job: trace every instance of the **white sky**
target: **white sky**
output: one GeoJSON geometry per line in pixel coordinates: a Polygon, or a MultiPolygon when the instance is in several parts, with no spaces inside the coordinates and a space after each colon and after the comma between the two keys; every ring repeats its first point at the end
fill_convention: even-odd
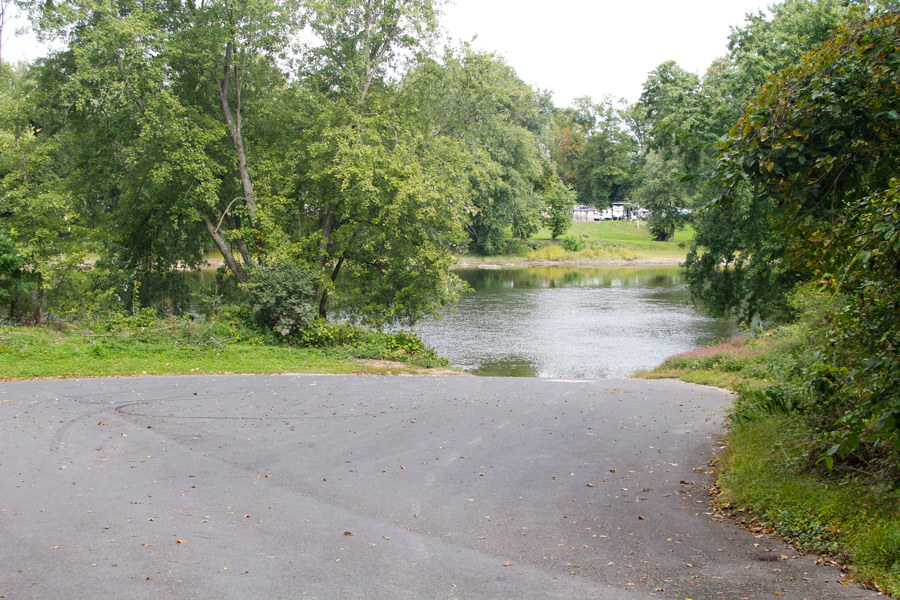
{"type": "Polygon", "coordinates": [[[501,54],[526,83],[538,88],[552,90],[556,106],[569,106],[575,97],[588,95],[600,100],[606,94],[633,102],[639,98],[647,73],[666,60],[674,60],[685,69],[702,75],[713,59],[726,54],[730,26],[743,25],[745,14],[764,10],[772,1],[758,0],[450,0],[442,22],[452,37],[468,41],[476,35],[475,48],[501,54]]]}
{"type": "MultiPolygon", "coordinates": [[[[607,94],[633,102],[637,100],[648,72],[666,60],[675,60],[685,69],[701,75],[714,58],[725,54],[730,26],[742,25],[745,14],[767,8],[768,0],[552,0],[452,0],[444,9],[442,23],[451,38],[472,41],[475,48],[503,55],[524,81],[538,88],[553,91],[555,105],[568,106],[575,97],[588,95],[598,100],[607,94]]],[[[33,60],[43,52],[31,38],[11,35],[20,22],[6,26],[3,36],[2,56],[5,61],[33,60]]]]}

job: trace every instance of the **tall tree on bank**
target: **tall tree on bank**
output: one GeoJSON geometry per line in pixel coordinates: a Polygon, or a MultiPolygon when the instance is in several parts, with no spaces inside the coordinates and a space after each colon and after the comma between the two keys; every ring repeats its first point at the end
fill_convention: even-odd
{"type": "MultiPolygon", "coordinates": [[[[772,7],[772,16],[750,15],[745,26],[732,32],[728,56],[715,62],[704,79],[701,92],[693,96],[689,112],[690,132],[680,153],[685,158],[682,173],[696,173],[698,181],[706,181],[716,163],[716,140],[725,135],[744,111],[746,104],[766,81],[766,77],[793,65],[807,52],[817,47],[827,39],[830,32],[846,19],[858,20],[864,12],[853,12],[840,0],[817,0],[813,2],[789,0],[772,7]]],[[[688,256],[685,269],[694,296],[721,314],[736,313],[744,320],[785,314],[786,293],[805,275],[805,266],[787,264],[781,260],[782,247],[771,222],[773,208],[769,198],[757,196],[750,187],[740,183],[729,204],[712,203],[721,190],[713,178],[710,185],[697,189],[698,205],[707,207],[693,220],[696,230],[695,247],[688,256]],[[718,268],[723,264],[730,266],[725,271],[718,268]]]]}
{"type": "Polygon", "coordinates": [[[471,205],[464,168],[465,150],[457,141],[431,131],[428,123],[418,117],[419,106],[390,75],[401,71],[401,60],[417,55],[436,27],[433,3],[429,0],[408,1],[320,3],[309,24],[324,43],[309,55],[299,89],[304,113],[311,116],[297,133],[297,179],[292,201],[301,212],[299,253],[301,260],[315,264],[324,275],[317,291],[320,314],[325,317],[337,278],[342,277],[342,291],[349,316],[375,324],[392,321],[411,321],[424,312],[435,312],[456,298],[463,285],[451,271],[452,253],[465,247],[465,226],[471,205]]]}
{"type": "Polygon", "coordinates": [[[896,48],[900,33],[900,12],[887,11],[872,18],[850,20],[822,45],[770,80],[754,98],[723,144],[717,172],[724,186],[715,206],[727,212],[739,201],[746,206],[745,187],[751,186],[750,206],[764,202],[777,243],[778,254],[764,257],[793,270],[808,272],[807,281],[818,283],[825,305],[813,361],[799,371],[806,390],[800,394],[799,410],[820,436],[824,456],[829,462],[861,447],[868,457],[894,454],[890,461],[896,469],[896,452],[900,447],[900,185],[900,118],[899,55],[896,48]]]}
{"type": "Polygon", "coordinates": [[[155,2],[135,0],[111,4],[98,0],[75,0],[67,3],[34,5],[34,18],[40,35],[67,40],[67,47],[44,62],[44,80],[57,85],[56,103],[64,122],[91,146],[76,154],[75,186],[84,196],[83,201],[110,215],[115,225],[112,236],[127,269],[164,270],[179,262],[198,264],[204,244],[196,229],[201,226],[238,280],[248,282],[247,267],[253,268],[263,250],[266,208],[254,190],[252,155],[245,133],[249,101],[255,102],[270,90],[284,87],[285,77],[276,70],[275,59],[286,51],[290,38],[299,26],[298,4],[289,0],[233,0],[160,6],[155,2]],[[97,182],[97,162],[105,165],[103,183],[97,182]],[[106,197],[96,198],[97,183],[106,188],[106,197]]]}
{"type": "Polygon", "coordinates": [[[541,152],[539,137],[543,132],[547,119],[549,100],[521,81],[512,69],[496,56],[476,52],[467,46],[456,49],[447,49],[441,57],[427,60],[408,75],[404,82],[404,88],[421,119],[427,124],[433,135],[450,137],[465,146],[471,165],[467,170],[472,193],[473,213],[468,228],[471,249],[480,254],[495,254],[504,252],[510,229],[515,237],[526,237],[537,231],[541,207],[541,183],[548,162],[541,152]]]}
{"type": "Polygon", "coordinates": [[[175,264],[199,265],[204,248],[216,247],[239,282],[251,282],[254,265],[293,261],[314,272],[318,314],[327,315],[337,277],[346,278],[351,314],[369,321],[411,320],[452,300],[461,286],[450,270],[452,252],[462,247],[470,205],[461,146],[448,137],[433,136],[398,89],[403,66],[425,48],[435,28],[434,3],[429,0],[348,0],[299,3],[277,0],[246,0],[167,6],[133,0],[115,4],[86,0],[34,8],[43,35],[65,37],[69,46],[46,61],[42,69],[43,83],[55,90],[45,112],[55,116],[54,127],[67,130],[75,141],[69,185],[83,209],[110,223],[106,229],[117,265],[126,273],[164,278],[175,264]],[[293,35],[304,22],[312,37],[299,61],[287,61],[293,35]]]}
{"type": "Polygon", "coordinates": [[[597,103],[588,97],[575,99],[575,107],[556,111],[545,136],[547,148],[560,179],[576,191],[578,203],[600,207],[609,206],[611,202],[624,201],[633,182],[639,143],[632,133],[627,109],[608,96],[597,103]]]}
{"type": "Polygon", "coordinates": [[[624,120],[624,108],[617,106],[611,98],[607,97],[600,102],[592,105],[592,125],[582,153],[575,159],[573,185],[578,195],[578,203],[604,207],[614,202],[624,201],[633,181],[635,162],[638,146],[635,140],[631,135],[624,120]]]}

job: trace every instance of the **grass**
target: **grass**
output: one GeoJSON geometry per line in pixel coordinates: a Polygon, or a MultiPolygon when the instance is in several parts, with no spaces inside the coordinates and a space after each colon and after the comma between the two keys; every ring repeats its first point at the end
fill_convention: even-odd
{"type": "Polygon", "coordinates": [[[841,484],[808,467],[802,438],[809,434],[796,419],[783,415],[771,415],[734,424],[729,435],[728,446],[718,464],[720,492],[717,501],[720,507],[745,520],[768,529],[803,550],[834,557],[851,565],[851,574],[860,582],[877,585],[880,589],[893,596],[900,594],[900,513],[898,493],[848,483],[841,484]]]}
{"type": "Polygon", "coordinates": [[[687,382],[714,386],[734,390],[744,387],[761,387],[769,382],[754,368],[764,364],[774,341],[764,337],[745,338],[734,337],[714,345],[694,350],[669,357],[656,369],[635,373],[636,377],[651,379],[668,378],[680,379],[687,382]]]}
{"type": "Polygon", "coordinates": [[[233,323],[193,322],[181,319],[152,320],[145,325],[132,322],[114,325],[102,322],[36,327],[0,326],[0,380],[71,377],[241,373],[281,373],[288,372],[345,374],[354,373],[386,374],[427,372],[429,367],[441,367],[446,363],[429,357],[404,355],[400,352],[368,347],[335,346],[324,348],[306,348],[274,343],[233,323]]]}
{"type": "Polygon", "coordinates": [[[574,222],[563,238],[580,240],[584,247],[574,251],[565,250],[560,244],[560,240],[552,241],[550,229],[543,228],[526,242],[511,240],[506,254],[490,257],[490,261],[503,264],[513,264],[526,261],[607,262],[651,261],[678,262],[684,260],[689,242],[694,238],[693,228],[679,229],[673,242],[658,242],[653,240],[645,223],[638,226],[638,222],[612,221],[596,222],[574,222]]]}
{"type": "Polygon", "coordinates": [[[776,403],[768,404],[758,392],[778,381],[778,370],[802,352],[816,332],[802,321],[744,338],[732,338],[710,347],[671,356],[653,371],[638,373],[637,378],[676,378],[689,382],[713,385],[736,391],[739,397],[732,411],[726,449],[717,463],[718,484],[717,505],[745,524],[782,537],[798,549],[831,556],[849,565],[854,578],[896,597],[900,594],[900,489],[827,470],[810,456],[809,448],[815,445],[814,435],[797,414],[776,403]]]}
{"type": "MultiPolygon", "coordinates": [[[[661,242],[654,242],[645,223],[638,221],[599,221],[597,222],[573,222],[571,226],[565,235],[585,238],[591,240],[627,241],[632,242],[657,244],[661,242]]],[[[692,241],[695,234],[693,228],[687,227],[676,232],[673,242],[663,242],[669,244],[675,244],[692,241]]],[[[551,231],[545,227],[538,232],[530,239],[537,240],[551,240],[551,231]]]]}

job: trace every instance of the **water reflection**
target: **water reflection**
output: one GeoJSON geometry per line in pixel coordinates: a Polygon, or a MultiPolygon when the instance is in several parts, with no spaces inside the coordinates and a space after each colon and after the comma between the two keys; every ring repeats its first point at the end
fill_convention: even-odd
{"type": "Polygon", "coordinates": [[[442,320],[428,320],[415,328],[425,341],[458,367],[482,375],[588,378],[624,376],[640,369],[653,367],[668,356],[691,349],[733,333],[733,325],[704,316],[690,304],[689,294],[677,268],[584,269],[548,267],[544,268],[495,270],[471,269],[458,273],[474,290],[462,298],[456,311],[442,320]]]}

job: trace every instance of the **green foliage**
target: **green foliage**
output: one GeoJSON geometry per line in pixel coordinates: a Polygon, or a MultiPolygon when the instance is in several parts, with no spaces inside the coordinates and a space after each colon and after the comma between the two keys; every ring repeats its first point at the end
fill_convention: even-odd
{"type": "Polygon", "coordinates": [[[14,243],[11,237],[0,231],[0,300],[5,300],[20,293],[24,285],[23,278],[24,274],[22,269],[25,264],[25,259],[18,254],[14,243]]]}
{"type": "MultiPolygon", "coordinates": [[[[95,220],[104,263],[124,273],[105,288],[126,291],[125,302],[134,305],[132,281],[141,281],[140,303],[163,309],[178,278],[167,275],[175,266],[198,267],[206,250],[215,246],[239,282],[249,282],[247,271],[258,265],[298,261],[316,271],[318,313],[327,314],[338,277],[345,281],[344,307],[352,303],[353,317],[374,322],[413,320],[454,300],[461,286],[450,271],[451,254],[464,246],[472,199],[470,147],[447,134],[433,131],[410,84],[401,83],[407,59],[427,52],[437,24],[432,0],[361,2],[296,2],[292,0],[246,0],[160,6],[137,0],[112,5],[92,0],[78,0],[63,5],[33,4],[33,17],[40,34],[66,42],[38,68],[37,118],[65,160],[46,172],[60,174],[58,185],[41,188],[71,202],[76,213],[95,220]],[[292,36],[304,25],[314,39],[300,57],[288,55],[292,36]]],[[[45,193],[39,215],[56,216],[45,193]]],[[[510,175],[480,170],[488,180],[510,175]]],[[[25,199],[23,176],[12,177],[25,199]]],[[[185,308],[172,300],[174,314],[185,308]]],[[[520,219],[519,232],[532,227],[520,219]]]]}
{"type": "MultiPolygon", "coordinates": [[[[900,90],[896,85],[900,62],[895,43],[900,33],[900,13],[889,13],[866,20],[851,22],[818,49],[778,74],[751,103],[723,147],[720,173],[730,192],[742,188],[747,180],[759,190],[757,198],[766,198],[777,243],[772,259],[796,272],[809,271],[821,284],[829,299],[829,310],[822,320],[822,336],[800,375],[816,398],[820,409],[815,420],[830,447],[823,457],[830,466],[838,456],[849,458],[867,438],[874,441],[864,452],[877,454],[882,443],[900,448],[900,323],[896,316],[900,295],[900,230],[896,225],[900,212],[900,186],[896,177],[900,164],[897,142],[900,137],[900,90]]],[[[717,202],[722,207],[733,203],[728,192],[717,202]]]]}
{"type": "Polygon", "coordinates": [[[568,252],[576,252],[582,250],[585,246],[585,242],[582,238],[578,237],[567,236],[559,238],[559,242],[562,247],[568,252]]]}
{"type": "Polygon", "coordinates": [[[882,573],[888,573],[895,582],[895,590],[900,586],[900,523],[879,523],[862,539],[855,557],[859,564],[859,570],[866,579],[873,578],[882,573]]]}
{"type": "Polygon", "coordinates": [[[689,109],[689,100],[697,90],[699,83],[698,77],[682,68],[674,61],[666,61],[649,73],[643,87],[643,91],[638,104],[639,118],[646,132],[647,146],[655,151],[671,153],[676,150],[675,128],[684,128],[685,124],[681,120],[689,109]]]}
{"type": "Polygon", "coordinates": [[[678,166],[673,159],[667,160],[655,152],[650,152],[646,157],[640,176],[640,182],[631,197],[633,202],[651,211],[648,225],[656,241],[670,241],[674,239],[675,231],[685,225],[688,220],[687,215],[681,211],[692,204],[687,187],[680,179],[677,172],[678,166]]]}
{"type": "MultiPolygon", "coordinates": [[[[699,190],[699,205],[705,208],[696,220],[697,244],[685,263],[689,282],[695,296],[720,314],[733,313],[748,323],[757,318],[769,319],[785,317],[785,298],[797,282],[810,279],[809,265],[804,261],[784,262],[785,239],[771,221],[776,210],[774,199],[748,183],[743,176],[736,175],[725,182],[730,191],[721,196],[722,181],[714,176],[710,186],[699,190]]],[[[749,114],[757,111],[756,100],[748,104],[770,76],[788,68],[796,68],[804,54],[815,49],[829,38],[831,31],[846,20],[858,20],[862,13],[849,11],[847,3],[839,0],[790,0],[772,6],[772,16],[748,15],[745,25],[732,31],[729,46],[729,55],[713,64],[702,82],[702,92],[692,96],[689,110],[680,117],[682,137],[687,144],[680,144],[685,172],[697,174],[702,182],[716,168],[717,140],[729,133],[747,107],[749,114]]],[[[784,164],[795,164],[799,153],[784,164]]]]}
{"type": "Polygon", "coordinates": [[[544,198],[547,208],[547,225],[551,232],[552,239],[556,239],[567,231],[571,225],[573,220],[573,210],[575,205],[576,195],[575,191],[570,189],[564,184],[554,181],[545,192],[544,198]]]}
{"type": "Polygon", "coordinates": [[[900,516],[897,493],[875,486],[862,485],[854,480],[835,481],[822,477],[822,473],[810,472],[806,444],[811,434],[796,416],[775,414],[735,423],[729,435],[727,448],[718,462],[720,494],[718,503],[746,523],[761,527],[790,540],[800,548],[813,552],[829,554],[850,565],[851,574],[860,582],[877,584],[888,594],[900,593],[900,571],[897,566],[900,554],[900,516]]]}
{"type": "Polygon", "coordinates": [[[541,205],[535,189],[541,187],[547,167],[542,156],[538,138],[546,120],[545,105],[548,101],[523,82],[501,58],[491,54],[478,53],[465,45],[458,49],[447,49],[440,60],[426,60],[410,73],[403,89],[413,99],[417,116],[425,121],[429,132],[454,140],[466,149],[465,159],[472,213],[467,229],[472,250],[483,255],[501,254],[510,226],[515,237],[526,238],[537,229],[541,205]]]}
{"type": "Polygon", "coordinates": [[[786,296],[795,285],[808,275],[805,269],[795,270],[782,262],[780,238],[771,226],[769,218],[773,210],[773,203],[770,198],[753,196],[745,186],[738,186],[726,200],[705,208],[695,217],[696,236],[685,262],[685,276],[693,296],[717,316],[736,315],[746,325],[758,319],[774,320],[787,315],[786,296]]]}
{"type": "Polygon", "coordinates": [[[86,230],[70,195],[64,187],[62,175],[66,170],[66,155],[57,139],[43,131],[39,124],[40,116],[35,104],[41,92],[32,68],[22,65],[13,69],[0,64],[0,185],[0,233],[15,241],[15,249],[9,250],[21,259],[14,276],[10,273],[5,286],[10,319],[40,323],[46,303],[70,298],[66,271],[77,272],[84,248],[86,230]]]}
{"type": "Polygon", "coordinates": [[[315,293],[317,280],[314,273],[294,263],[284,262],[254,268],[250,274],[250,281],[246,286],[250,293],[253,316],[257,322],[270,328],[282,339],[295,339],[300,337],[317,316],[315,293]]]}
{"type": "Polygon", "coordinates": [[[627,130],[624,121],[624,109],[615,106],[614,102],[608,97],[596,105],[588,99],[582,99],[584,116],[589,126],[583,148],[573,162],[573,173],[568,182],[576,190],[578,203],[600,207],[609,206],[611,202],[624,201],[634,176],[635,156],[638,149],[637,143],[627,130]]]}
{"type": "Polygon", "coordinates": [[[413,333],[402,331],[391,333],[371,330],[344,322],[328,322],[322,319],[316,319],[303,332],[300,339],[304,346],[315,348],[329,348],[350,347],[353,355],[360,358],[395,360],[425,367],[445,367],[449,363],[437,355],[434,350],[428,347],[413,333]]]}

